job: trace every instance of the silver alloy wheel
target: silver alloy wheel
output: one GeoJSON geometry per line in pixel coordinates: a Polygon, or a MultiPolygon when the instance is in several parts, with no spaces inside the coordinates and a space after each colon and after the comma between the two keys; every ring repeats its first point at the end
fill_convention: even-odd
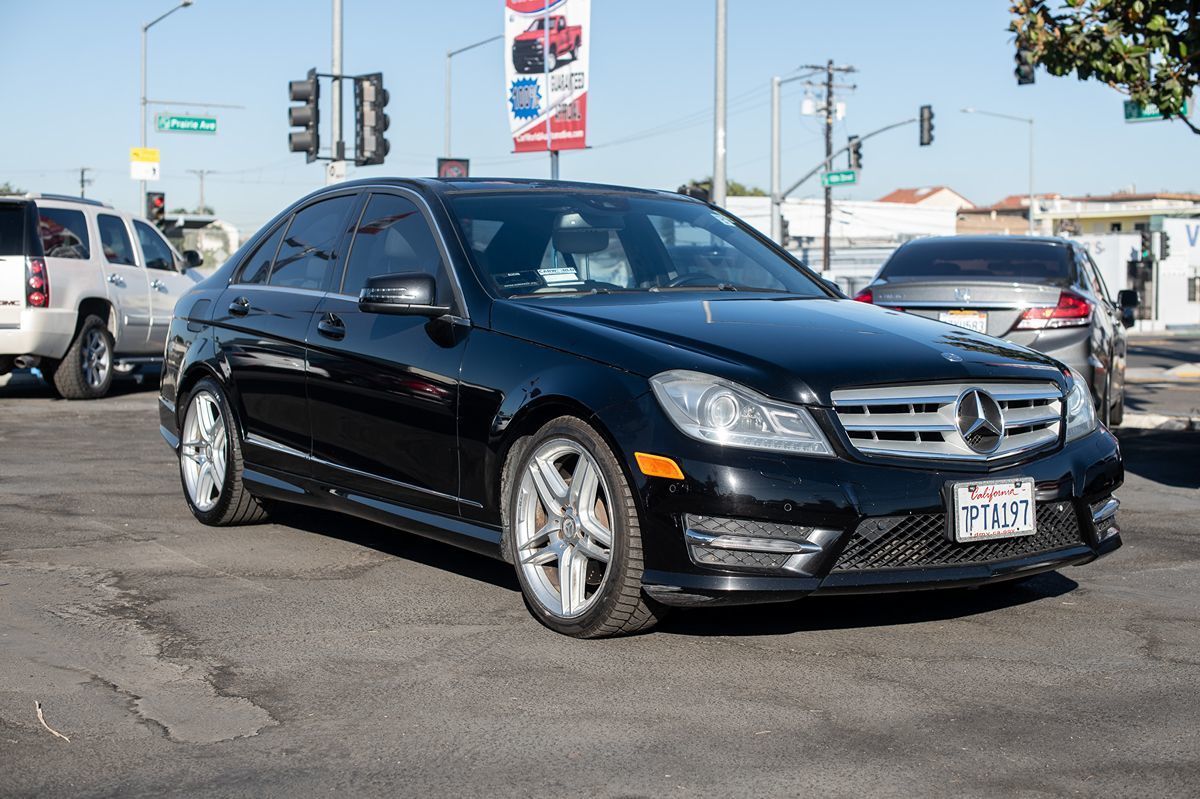
{"type": "Polygon", "coordinates": [[[185,416],[179,453],[182,472],[189,497],[196,508],[202,512],[212,509],[219,500],[224,482],[227,460],[227,428],[218,398],[210,392],[201,390],[192,397],[185,416]]]}
{"type": "Polygon", "coordinates": [[[86,333],[81,351],[81,366],[84,378],[88,385],[94,389],[102,387],[107,379],[112,363],[112,356],[107,340],[100,328],[92,327],[86,333]]]}
{"type": "Polygon", "coordinates": [[[517,561],[536,602],[554,616],[566,619],[580,616],[595,604],[611,571],[609,565],[613,540],[611,494],[595,459],[576,442],[565,438],[556,438],[542,443],[533,454],[522,476],[516,503],[515,536],[517,561]]]}

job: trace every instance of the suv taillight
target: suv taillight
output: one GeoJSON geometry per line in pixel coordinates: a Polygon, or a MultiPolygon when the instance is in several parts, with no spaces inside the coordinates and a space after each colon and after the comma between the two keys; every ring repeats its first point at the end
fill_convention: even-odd
{"type": "Polygon", "coordinates": [[[26,258],[26,278],[25,289],[27,307],[48,307],[50,300],[50,289],[48,272],[44,258],[26,258]]]}
{"type": "Polygon", "coordinates": [[[1090,302],[1075,294],[1064,291],[1060,295],[1057,305],[1053,307],[1027,308],[1013,329],[1040,329],[1084,326],[1089,323],[1092,307],[1090,302]]]}

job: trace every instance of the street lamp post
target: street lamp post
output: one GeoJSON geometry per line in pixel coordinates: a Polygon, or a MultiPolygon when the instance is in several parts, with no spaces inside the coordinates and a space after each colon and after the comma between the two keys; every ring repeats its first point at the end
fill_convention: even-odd
{"type": "MultiPolygon", "coordinates": [[[[176,11],[191,6],[194,0],[180,0],[178,5],[141,27],[141,91],[140,104],[141,128],[140,147],[145,148],[147,143],[147,34],[149,29],[176,11]]],[[[142,180],[139,184],[139,196],[135,208],[141,207],[146,188],[146,181],[142,180]]]]}
{"type": "Polygon", "coordinates": [[[811,77],[815,73],[808,72],[790,77],[774,76],[771,80],[771,142],[770,233],[773,241],[782,244],[782,201],[781,189],[782,185],[781,168],[781,89],[784,84],[811,77]]]}
{"type": "Polygon", "coordinates": [[[446,52],[445,72],[444,129],[444,157],[452,157],[451,150],[451,112],[452,82],[452,60],[454,56],[483,45],[504,38],[502,33],[455,50],[450,50],[446,52]]]}
{"type": "Polygon", "coordinates": [[[962,113],[978,114],[1027,123],[1029,127],[1028,182],[1028,200],[1029,204],[1028,219],[1028,231],[1031,236],[1035,231],[1034,217],[1035,207],[1034,176],[1034,119],[1018,116],[982,110],[971,107],[961,109],[962,113]]]}

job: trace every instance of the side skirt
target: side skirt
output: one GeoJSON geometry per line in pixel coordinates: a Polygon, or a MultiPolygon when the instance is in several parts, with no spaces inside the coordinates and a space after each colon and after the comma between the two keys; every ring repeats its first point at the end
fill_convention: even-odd
{"type": "Polygon", "coordinates": [[[501,533],[499,529],[398,504],[381,498],[353,492],[337,487],[267,469],[246,467],[243,472],[243,479],[255,495],[284,502],[313,506],[348,514],[465,549],[500,560],[501,533]]]}

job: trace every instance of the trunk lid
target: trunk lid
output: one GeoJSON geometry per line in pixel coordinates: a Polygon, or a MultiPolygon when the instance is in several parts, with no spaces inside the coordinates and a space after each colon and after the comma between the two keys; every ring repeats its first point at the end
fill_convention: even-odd
{"type": "Polygon", "coordinates": [[[936,320],[943,320],[943,314],[954,317],[971,319],[971,313],[986,314],[986,329],[982,331],[992,336],[1003,337],[1008,334],[1026,309],[1032,307],[1052,307],[1057,304],[1062,288],[1057,285],[987,280],[973,281],[882,281],[872,286],[873,303],[886,307],[900,308],[912,314],[936,320]]]}

